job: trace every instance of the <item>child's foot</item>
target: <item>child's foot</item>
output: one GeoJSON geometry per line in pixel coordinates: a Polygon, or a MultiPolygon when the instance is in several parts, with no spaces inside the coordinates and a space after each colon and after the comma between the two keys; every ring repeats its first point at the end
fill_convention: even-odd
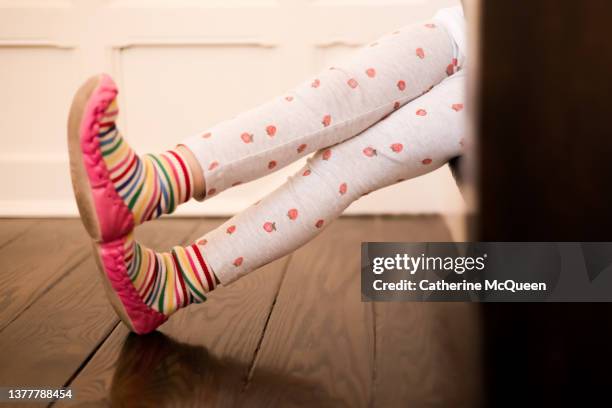
{"type": "Polygon", "coordinates": [[[118,130],[116,124],[118,112],[116,98],[118,91],[112,79],[104,74],[89,79],[75,95],[70,113],[68,128],[68,142],[73,186],[81,217],[88,232],[94,240],[104,242],[115,240],[131,232],[134,226],[166,213],[171,213],[178,205],[190,199],[194,190],[191,170],[183,156],[175,149],[162,154],[138,156],[129,146],[118,130]]]}
{"type": "Polygon", "coordinates": [[[107,294],[114,308],[124,323],[133,331],[139,334],[149,333],[165,322],[170,315],[180,308],[193,303],[200,303],[206,300],[206,293],[214,289],[217,283],[215,276],[207,266],[198,247],[194,245],[187,247],[174,247],[170,253],[157,253],[135,242],[130,234],[123,238],[110,242],[95,244],[97,259],[107,294]]]}

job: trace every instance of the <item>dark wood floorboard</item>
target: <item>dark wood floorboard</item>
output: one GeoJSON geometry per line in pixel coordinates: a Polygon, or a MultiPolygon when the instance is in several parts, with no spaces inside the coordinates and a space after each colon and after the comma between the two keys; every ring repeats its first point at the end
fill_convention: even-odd
{"type": "MultiPolygon", "coordinates": [[[[110,337],[70,385],[79,394],[78,403],[59,403],[55,405],[135,406],[146,395],[151,406],[178,406],[182,403],[192,406],[239,406],[246,379],[282,278],[288,258],[284,258],[272,263],[226,288],[220,288],[211,294],[206,302],[180,311],[154,335],[144,336],[129,335],[128,331],[121,325],[115,329],[110,337]],[[168,384],[162,388],[160,382],[168,384]],[[131,381],[135,376],[140,380],[131,381]]],[[[198,230],[198,236],[211,229],[210,223],[203,223],[198,230]]]]}
{"type": "MultiPolygon", "coordinates": [[[[475,306],[457,303],[362,303],[360,295],[359,242],[369,240],[406,241],[450,241],[450,235],[441,217],[341,218],[306,246],[225,288],[214,291],[206,302],[180,311],[156,333],[146,336],[134,336],[119,322],[104,295],[85,234],[77,220],[10,220],[10,232],[0,233],[0,263],[0,281],[19,292],[19,297],[1,286],[0,295],[13,311],[13,319],[0,334],[0,385],[71,385],[77,397],[74,402],[58,402],[53,406],[213,406],[217,407],[360,406],[390,407],[401,406],[476,406],[479,392],[479,317],[475,306]],[[6,273],[44,279],[34,284],[25,278],[10,278],[6,273]]],[[[147,224],[137,231],[145,244],[157,249],[166,249],[180,242],[189,242],[222,222],[218,219],[199,221],[176,219],[147,224]]]]}
{"type": "Polygon", "coordinates": [[[266,331],[247,392],[251,394],[266,397],[259,406],[365,406],[370,399],[372,391],[374,336],[371,304],[360,302],[360,242],[371,239],[377,223],[375,218],[346,218],[335,221],[317,238],[295,252],[290,263],[266,331]],[[276,388],[260,372],[273,372],[287,379],[294,387],[276,388]]]}
{"type": "Polygon", "coordinates": [[[17,238],[22,234],[29,228],[36,224],[36,220],[32,219],[0,219],[0,248],[1,248],[12,241],[17,238]]]}
{"type": "Polygon", "coordinates": [[[79,220],[73,219],[65,220],[42,220],[34,228],[30,228],[0,249],[0,264],[2,269],[0,275],[0,330],[2,330],[51,286],[77,265],[84,261],[88,254],[87,249],[88,241],[84,230],[79,220]]]}
{"type": "MultiPolygon", "coordinates": [[[[90,359],[90,360],[84,363],[82,369],[68,385],[72,389],[76,396],[74,400],[57,401],[49,406],[58,407],[70,406],[85,407],[111,407],[111,395],[112,381],[115,371],[119,372],[118,363],[120,354],[127,337],[130,336],[129,330],[126,326],[119,322],[105,341],[90,359]]],[[[128,365],[133,360],[125,359],[128,365]]],[[[137,380],[138,375],[133,379],[137,380]]],[[[137,385],[142,385],[142,383],[137,383],[137,385]]],[[[147,405],[142,404],[143,407],[147,405]]]]}
{"type": "MultiPolygon", "coordinates": [[[[62,278],[4,330],[0,335],[0,384],[7,385],[52,386],[63,386],[119,321],[104,293],[98,271],[91,252],[91,245],[84,247],[86,260],[74,268],[62,278]]],[[[143,226],[141,233],[145,245],[156,247],[168,247],[184,241],[197,223],[190,220],[178,220],[170,222],[160,221],[143,226]]],[[[34,259],[43,264],[42,254],[34,259]]],[[[65,227],[53,223],[55,227],[60,230],[65,227]]],[[[25,241],[22,245],[28,246],[33,245],[25,241]]],[[[72,229],[72,220],[67,228],[72,229]]],[[[84,236],[81,241],[89,241],[84,236]]]]}
{"type": "MultiPolygon", "coordinates": [[[[373,302],[376,338],[375,377],[372,407],[476,407],[481,393],[480,384],[480,334],[479,310],[477,304],[454,302],[373,302]]],[[[440,216],[398,219],[379,223],[378,237],[383,241],[409,242],[452,241],[449,231],[440,216]]]]}

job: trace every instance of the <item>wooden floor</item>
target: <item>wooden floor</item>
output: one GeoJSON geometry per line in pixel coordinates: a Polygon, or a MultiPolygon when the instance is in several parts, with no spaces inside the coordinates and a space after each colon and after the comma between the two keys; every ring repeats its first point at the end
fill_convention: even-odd
{"type": "MultiPolygon", "coordinates": [[[[435,216],[393,218],[343,218],[330,225],[319,237],[286,258],[276,261],[225,288],[214,291],[207,302],[180,311],[155,333],[147,336],[130,335],[105,298],[84,229],[77,219],[47,220],[0,220],[0,386],[72,387],[76,399],[70,402],[58,401],[52,406],[231,406],[262,407],[276,406],[419,407],[423,406],[473,407],[480,401],[479,318],[475,305],[459,303],[364,303],[360,301],[360,241],[449,241],[451,235],[442,219],[435,216]]],[[[206,220],[172,219],[152,222],[140,227],[136,235],[144,244],[160,250],[191,241],[223,222],[219,219],[206,220]]]]}

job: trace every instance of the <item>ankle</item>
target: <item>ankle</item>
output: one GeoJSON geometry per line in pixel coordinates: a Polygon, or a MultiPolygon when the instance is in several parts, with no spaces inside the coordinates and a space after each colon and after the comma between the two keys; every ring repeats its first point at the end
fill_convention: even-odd
{"type": "Polygon", "coordinates": [[[186,165],[189,167],[193,180],[193,184],[194,190],[192,194],[192,197],[199,201],[201,201],[205,198],[206,194],[206,185],[203,171],[199,163],[192,152],[186,146],[181,144],[177,146],[176,151],[179,152],[185,161],[186,165]]]}
{"type": "Polygon", "coordinates": [[[136,225],[165,214],[172,213],[178,205],[187,201],[193,197],[200,197],[201,186],[196,189],[195,182],[202,183],[202,171],[194,168],[191,152],[181,149],[170,150],[160,154],[149,154],[140,156],[132,149],[115,126],[115,121],[118,111],[112,103],[107,110],[105,122],[98,135],[102,157],[109,172],[109,177],[117,193],[125,203],[132,214],[136,225]]]}
{"type": "Polygon", "coordinates": [[[217,286],[217,279],[205,262],[199,248],[195,245],[184,247],[174,247],[170,252],[158,253],[135,242],[131,241],[128,245],[126,261],[127,265],[128,275],[144,303],[153,309],[167,316],[172,314],[179,309],[193,303],[200,303],[206,300],[207,294],[217,286]]]}

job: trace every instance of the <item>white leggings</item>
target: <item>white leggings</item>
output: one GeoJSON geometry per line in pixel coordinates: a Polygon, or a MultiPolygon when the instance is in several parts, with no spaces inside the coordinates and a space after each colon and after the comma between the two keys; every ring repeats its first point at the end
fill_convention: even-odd
{"type": "Polygon", "coordinates": [[[193,152],[202,167],[209,197],[227,188],[268,174],[316,150],[306,166],[275,191],[197,241],[206,261],[224,286],[255,269],[292,251],[311,239],[342,212],[350,203],[367,193],[405,179],[415,177],[436,169],[461,152],[462,124],[465,80],[462,73],[454,74],[461,66],[463,58],[445,28],[435,22],[427,22],[399,30],[369,45],[346,64],[329,69],[291,92],[191,138],[182,143],[193,152]]]}

